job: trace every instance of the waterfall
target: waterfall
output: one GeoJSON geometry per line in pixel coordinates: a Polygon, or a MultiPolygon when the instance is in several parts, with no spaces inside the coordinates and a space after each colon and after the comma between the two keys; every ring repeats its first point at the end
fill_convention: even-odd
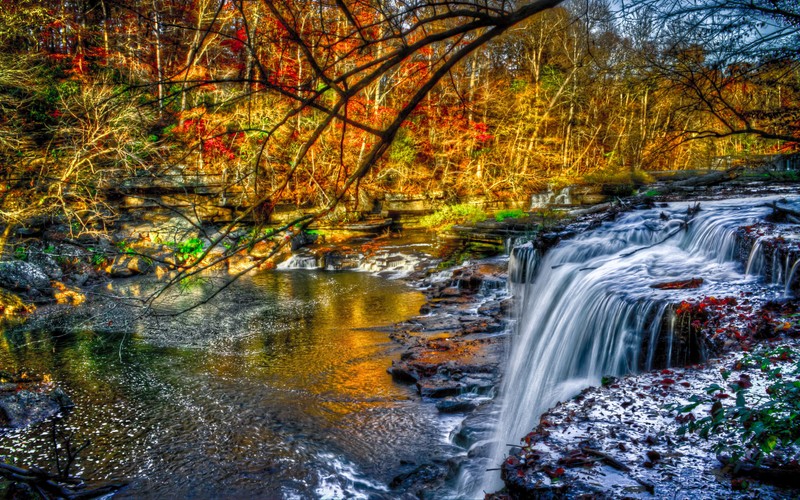
{"type": "Polygon", "coordinates": [[[572,190],[570,186],[560,189],[558,195],[553,191],[552,187],[548,187],[548,191],[532,195],[531,200],[531,210],[546,208],[552,205],[568,205],[572,204],[572,190]]]}
{"type": "MultiPolygon", "coordinates": [[[[672,353],[675,319],[671,306],[679,301],[709,295],[725,296],[735,286],[754,282],[737,259],[742,250],[736,235],[737,228],[761,219],[770,210],[761,206],[762,199],[704,202],[696,215],[689,217],[686,203],[674,203],[659,208],[623,214],[616,220],[558,245],[542,256],[529,244],[512,250],[509,271],[510,288],[516,300],[517,318],[501,395],[502,401],[491,468],[500,463],[508,449],[505,443],[516,443],[536,426],[540,415],[559,401],[572,397],[585,387],[600,384],[603,375],[617,376],[656,366],[656,347],[662,349],[661,365],[679,362],[672,353]],[[650,285],[701,277],[704,284],[697,290],[662,290],[650,285]]],[[[495,491],[502,486],[498,473],[488,473],[480,486],[484,491],[495,491]]],[[[751,256],[748,271],[756,269],[758,257],[751,256]]]]}
{"type": "Polygon", "coordinates": [[[291,270],[300,269],[311,270],[320,268],[317,257],[311,254],[303,253],[297,253],[292,255],[289,259],[277,265],[277,269],[282,270],[291,270]]]}
{"type": "Polygon", "coordinates": [[[792,293],[793,286],[798,286],[794,283],[798,264],[800,260],[800,253],[797,248],[787,250],[784,255],[776,249],[775,242],[766,241],[764,237],[759,237],[753,246],[748,257],[745,274],[763,278],[771,284],[782,286],[784,291],[784,297],[789,297],[792,293]]]}

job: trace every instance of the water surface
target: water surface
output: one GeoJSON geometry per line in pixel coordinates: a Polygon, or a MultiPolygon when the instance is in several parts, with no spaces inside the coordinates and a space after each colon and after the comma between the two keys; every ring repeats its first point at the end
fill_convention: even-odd
{"type": "MultiPolygon", "coordinates": [[[[0,368],[50,373],[76,402],[76,409],[64,419],[64,426],[75,431],[75,443],[90,439],[92,444],[79,458],[77,473],[91,478],[129,477],[134,482],[121,496],[217,498],[224,497],[393,497],[386,486],[397,473],[427,460],[443,440],[442,421],[431,404],[422,404],[411,387],[394,384],[386,370],[400,350],[383,332],[367,329],[405,319],[417,313],[425,298],[407,286],[363,273],[344,273],[289,271],[262,274],[233,288],[216,301],[176,320],[145,321],[115,335],[90,330],[62,335],[48,331],[0,336],[0,368]]],[[[0,436],[0,454],[19,464],[47,466],[51,458],[50,423],[0,436]]]]}

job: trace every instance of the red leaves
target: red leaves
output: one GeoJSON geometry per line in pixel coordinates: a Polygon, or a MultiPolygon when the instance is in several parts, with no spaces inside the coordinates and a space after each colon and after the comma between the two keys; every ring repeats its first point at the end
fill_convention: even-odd
{"type": "Polygon", "coordinates": [[[682,301],[679,306],[675,311],[676,315],[680,316],[688,313],[692,311],[693,307],[691,303],[686,301],[682,301]]]}
{"type": "Polygon", "coordinates": [[[242,50],[246,43],[248,38],[247,33],[244,28],[239,28],[236,32],[235,36],[222,41],[221,45],[228,47],[234,54],[238,54],[242,50]]]}
{"type": "Polygon", "coordinates": [[[485,143],[494,140],[495,136],[489,132],[489,126],[485,123],[481,122],[473,123],[473,127],[476,133],[475,136],[475,140],[479,143],[485,143]]]}
{"type": "Polygon", "coordinates": [[[242,137],[239,133],[211,135],[205,119],[188,119],[183,122],[182,126],[176,129],[179,133],[195,133],[201,141],[203,153],[208,155],[212,158],[219,159],[236,160],[236,154],[230,146],[223,141],[223,137],[232,137],[234,140],[242,137]]]}
{"type": "Polygon", "coordinates": [[[554,470],[548,467],[543,468],[543,472],[548,475],[551,479],[554,479],[559,478],[564,475],[565,471],[564,467],[559,467],[554,470]]]}

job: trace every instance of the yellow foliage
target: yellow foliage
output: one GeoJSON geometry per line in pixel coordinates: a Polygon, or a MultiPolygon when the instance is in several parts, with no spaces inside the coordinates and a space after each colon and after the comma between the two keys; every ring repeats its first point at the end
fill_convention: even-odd
{"type": "Polygon", "coordinates": [[[86,299],[85,295],[81,293],[78,289],[69,286],[57,281],[53,281],[53,287],[55,290],[55,299],[58,304],[66,304],[76,306],[82,304],[86,299]]]}

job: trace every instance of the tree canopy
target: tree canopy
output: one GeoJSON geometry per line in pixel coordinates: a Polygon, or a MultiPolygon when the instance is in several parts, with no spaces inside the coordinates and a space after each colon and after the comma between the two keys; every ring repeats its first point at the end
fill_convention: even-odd
{"type": "Polygon", "coordinates": [[[171,182],[203,186],[238,211],[230,227],[243,220],[264,223],[278,203],[318,208],[297,222],[301,226],[317,219],[342,217],[343,210],[366,210],[385,193],[434,196],[450,201],[478,195],[496,199],[525,199],[531,192],[584,179],[597,181],[649,171],[709,167],[720,158],[749,158],[796,150],[800,130],[799,11],[795,2],[775,0],[651,1],[558,0],[509,1],[357,0],[21,0],[0,11],[0,220],[6,232],[36,217],[62,218],[77,233],[102,231],[119,216],[113,199],[127,186],[156,186],[171,182]]]}

